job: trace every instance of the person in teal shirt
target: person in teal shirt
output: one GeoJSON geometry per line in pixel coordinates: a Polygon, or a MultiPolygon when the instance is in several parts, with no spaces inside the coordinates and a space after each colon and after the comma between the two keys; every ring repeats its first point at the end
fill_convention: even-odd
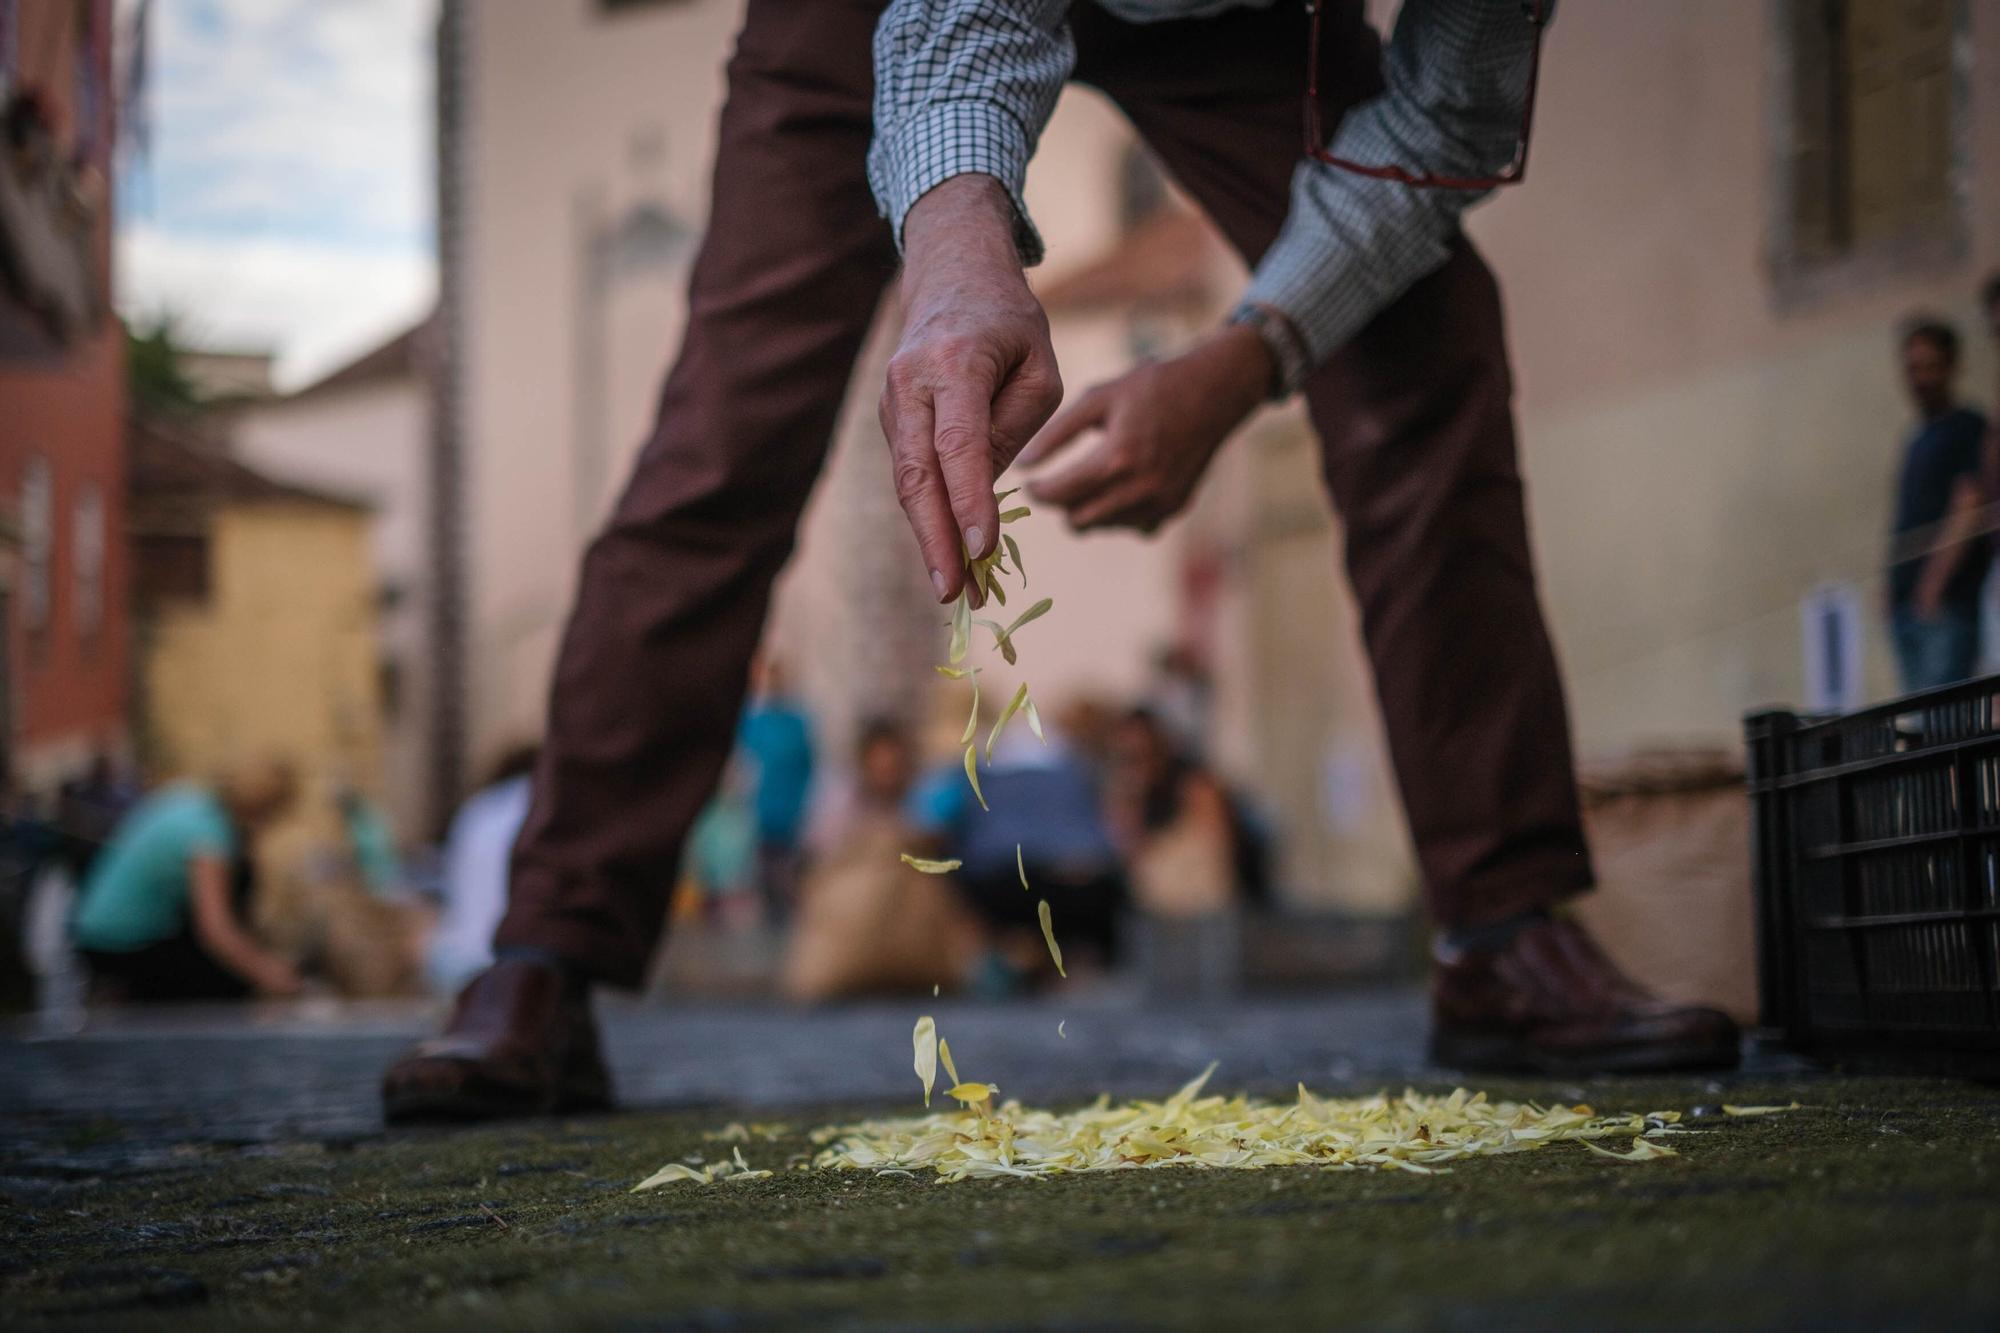
{"type": "Polygon", "coordinates": [[[297,992],[300,978],[289,962],[258,943],[246,925],[234,890],[252,838],[291,807],[297,786],[290,768],[279,762],[267,761],[247,766],[216,785],[185,783],[165,787],[142,800],[122,821],[88,873],[72,924],[73,941],[91,968],[98,992],[111,998],[137,1000],[236,998],[246,994],[285,995],[297,992]]]}

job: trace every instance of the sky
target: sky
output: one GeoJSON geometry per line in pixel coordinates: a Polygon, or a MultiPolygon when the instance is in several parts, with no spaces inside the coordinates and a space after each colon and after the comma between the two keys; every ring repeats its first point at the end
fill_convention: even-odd
{"type": "Polygon", "coordinates": [[[303,384],[422,317],[434,297],[431,51],[437,0],[154,0],[149,97],[151,146],[120,169],[117,279],[121,311],[143,320],[169,313],[187,342],[229,350],[274,350],[282,386],[303,384]]]}

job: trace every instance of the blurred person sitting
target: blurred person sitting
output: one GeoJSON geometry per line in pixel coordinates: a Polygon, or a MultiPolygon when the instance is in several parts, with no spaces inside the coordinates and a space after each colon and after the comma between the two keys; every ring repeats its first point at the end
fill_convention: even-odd
{"type": "Polygon", "coordinates": [[[916,753],[908,730],[897,718],[873,717],[862,722],[856,741],[851,776],[821,785],[808,825],[806,845],[816,863],[847,860],[853,847],[884,828],[901,837],[906,827],[902,807],[915,777],[916,753]]]}
{"type": "Polygon", "coordinates": [[[506,907],[508,865],[513,845],[527,816],[538,749],[533,744],[517,746],[501,754],[483,785],[459,806],[447,831],[441,877],[442,909],[426,947],[425,972],[431,988],[449,995],[492,962],[492,935],[506,907]]]}
{"type": "MultiPolygon", "coordinates": [[[[764,787],[754,758],[740,750],[725,769],[717,791],[690,828],[681,879],[694,888],[705,916],[732,925],[754,925],[757,897],[770,891],[760,796],[764,787]]],[[[773,898],[764,897],[765,923],[775,925],[786,919],[797,888],[789,876],[795,866],[786,866],[781,886],[783,915],[773,915],[773,898]]],[[[796,851],[796,834],[791,843],[796,851]]]]}
{"type": "Polygon", "coordinates": [[[1097,774],[1058,727],[1045,727],[1046,744],[1018,722],[997,741],[980,781],[989,809],[982,810],[966,784],[961,762],[942,764],[916,785],[908,806],[912,829],[935,853],[963,862],[951,880],[988,930],[991,947],[975,983],[986,994],[1005,993],[1034,978],[1054,975],[1036,912],[1039,900],[1048,900],[1070,970],[1114,957],[1116,917],[1126,898],[1126,874],[1105,821],[1097,774]]]}
{"type": "Polygon", "coordinates": [[[811,722],[804,706],[791,696],[789,678],[780,661],[761,656],[752,665],[753,697],[738,728],[737,748],[754,762],[754,806],[756,825],[756,880],[768,921],[781,925],[792,909],[802,865],[802,839],[814,768],[814,745],[811,722]]]}
{"type": "Polygon", "coordinates": [[[144,798],[126,817],[92,867],[71,927],[76,945],[93,973],[93,994],[110,1000],[149,1001],[232,999],[248,995],[287,996],[298,993],[301,979],[291,962],[257,942],[248,925],[251,854],[256,837],[290,809],[297,795],[297,780],[289,764],[269,759],[243,765],[215,784],[179,783],[144,798]]]}
{"type": "Polygon", "coordinates": [[[1984,508],[1982,453],[1986,419],[1956,402],[1955,383],[1959,365],[1959,336],[1951,324],[1921,315],[1906,324],[1900,343],[1904,381],[1919,418],[1905,445],[1896,489],[1888,604],[1889,620],[1904,690],[1917,691],[1953,683],[1974,674],[1979,646],[1979,600],[1989,561],[1989,544],[1979,532],[1984,508]]]}
{"type": "Polygon", "coordinates": [[[122,771],[107,748],[99,748],[83,772],[63,783],[58,793],[55,823],[73,879],[80,883],[121,822],[143,795],[137,782],[122,771]]]}
{"type": "Polygon", "coordinates": [[[789,998],[810,1001],[865,994],[918,990],[934,985],[956,989],[983,953],[983,930],[946,883],[903,865],[900,856],[921,846],[903,810],[918,764],[910,732],[897,720],[876,717],[863,724],[855,749],[853,779],[832,789],[814,818],[813,860],[803,882],[798,912],[781,975],[781,989],[789,998]]]}
{"type": "Polygon", "coordinates": [[[1110,734],[1106,792],[1107,820],[1130,869],[1135,904],[1153,916],[1184,918],[1218,913],[1248,902],[1263,902],[1269,897],[1267,842],[1222,782],[1178,746],[1158,716],[1149,707],[1130,709],[1110,734]]]}
{"type": "Polygon", "coordinates": [[[397,895],[406,887],[406,877],[388,818],[380,806],[357,788],[343,783],[336,793],[335,801],[346,840],[346,850],[361,881],[370,893],[382,898],[397,895]]]}

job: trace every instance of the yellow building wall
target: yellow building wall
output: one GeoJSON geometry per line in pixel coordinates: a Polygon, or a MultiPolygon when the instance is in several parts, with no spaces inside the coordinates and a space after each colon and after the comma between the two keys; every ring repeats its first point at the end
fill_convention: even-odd
{"type": "Polygon", "coordinates": [[[341,833],[331,797],[344,781],[379,799],[383,738],[375,603],[367,511],[327,505],[277,501],[237,506],[217,514],[212,532],[209,599],[204,603],[166,609],[155,619],[141,653],[148,765],[156,777],[208,776],[246,757],[275,754],[297,765],[302,796],[293,814],[266,837],[259,852],[267,887],[260,913],[283,934],[286,922],[302,918],[286,906],[310,850],[336,841],[341,833]]]}

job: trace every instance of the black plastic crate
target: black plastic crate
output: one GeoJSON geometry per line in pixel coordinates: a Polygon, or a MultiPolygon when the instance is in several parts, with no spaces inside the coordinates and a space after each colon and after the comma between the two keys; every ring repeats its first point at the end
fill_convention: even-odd
{"type": "Polygon", "coordinates": [[[1969,681],[1841,716],[1806,716],[1778,710],[1746,718],[1762,1020],[1791,1046],[1813,1054],[1926,1065],[1982,1074],[2000,1071],[2000,761],[2000,675],[1969,681]]]}

